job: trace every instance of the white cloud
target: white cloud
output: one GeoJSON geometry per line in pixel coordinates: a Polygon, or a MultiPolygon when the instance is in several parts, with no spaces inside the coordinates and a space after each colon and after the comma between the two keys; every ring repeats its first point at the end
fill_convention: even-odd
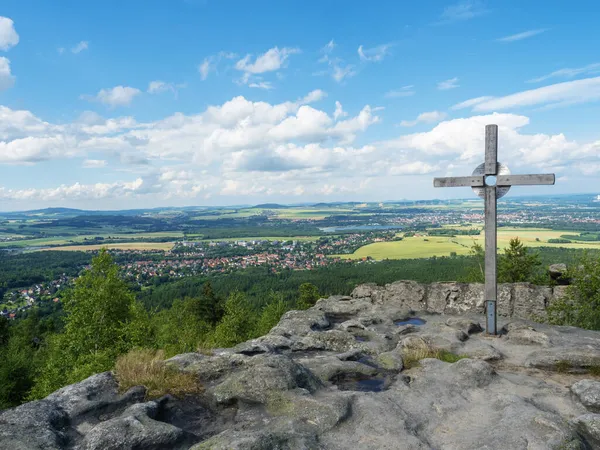
{"type": "Polygon", "coordinates": [[[439,124],[430,131],[402,136],[396,139],[379,143],[391,151],[398,151],[402,154],[409,154],[416,158],[452,168],[452,175],[468,175],[473,166],[483,160],[484,138],[484,126],[493,122],[499,126],[499,134],[502,138],[501,154],[499,160],[513,166],[513,170],[524,173],[530,170],[539,170],[548,171],[563,168],[583,159],[597,159],[595,152],[587,145],[582,146],[573,141],[568,140],[563,134],[550,135],[542,134],[525,134],[520,130],[529,124],[529,118],[522,115],[493,113],[495,114],[446,121],[439,124]]]}
{"type": "Polygon", "coordinates": [[[335,49],[336,45],[333,39],[327,43],[321,50],[322,53],[326,54],[330,54],[335,49]]]}
{"type": "Polygon", "coordinates": [[[424,162],[418,161],[390,166],[389,170],[389,174],[394,176],[401,175],[419,175],[428,174],[438,170],[438,167],[429,164],[424,162]]]}
{"type": "Polygon", "coordinates": [[[344,111],[340,102],[336,100],[335,105],[336,107],[334,113],[334,120],[336,120],[336,122],[339,118],[344,117],[348,115],[348,113],[344,111]]]}
{"type": "Polygon", "coordinates": [[[446,7],[441,16],[441,23],[445,23],[472,19],[488,12],[479,0],[464,0],[446,7]]]}
{"type": "Polygon", "coordinates": [[[268,82],[261,81],[257,82],[250,83],[247,85],[251,88],[256,88],[260,89],[269,90],[274,89],[274,88],[271,82],[268,82]]]}
{"type": "Polygon", "coordinates": [[[158,94],[166,92],[172,92],[177,98],[178,90],[187,86],[185,84],[176,84],[168,82],[161,81],[159,80],[155,80],[150,82],[146,91],[150,94],[158,94]]]}
{"type": "MultiPolygon", "coordinates": [[[[381,120],[379,109],[367,106],[348,115],[339,101],[321,110],[314,104],[325,97],[324,91],[316,90],[295,100],[276,103],[249,100],[241,96],[207,108],[196,114],[177,113],[154,122],[138,122],[132,117],[104,118],[93,112],[84,112],[75,122],[63,124],[45,122],[29,112],[0,107],[0,164],[34,164],[51,159],[64,161],[65,170],[75,170],[81,165],[99,167],[109,160],[114,173],[121,171],[135,172],[134,179],[116,182],[77,184],[40,189],[20,190],[0,189],[0,198],[11,199],[27,204],[45,201],[61,203],[81,200],[116,199],[101,204],[109,205],[123,198],[125,202],[165,204],[166,199],[195,199],[199,203],[208,196],[218,197],[215,203],[239,202],[242,195],[250,202],[268,197],[276,201],[299,195],[315,199],[324,192],[346,199],[354,197],[389,198],[403,191],[420,192],[431,185],[430,173],[468,174],[483,158],[485,124],[498,123],[502,137],[500,161],[516,161],[513,170],[519,174],[531,171],[555,171],[558,176],[576,179],[599,163],[600,141],[580,144],[561,134],[527,133],[529,117],[512,114],[492,114],[444,121],[421,133],[400,134],[394,139],[374,143],[368,139],[368,130],[381,120]]],[[[416,118],[423,123],[441,120],[444,113],[431,111],[416,118]]],[[[85,173],[103,177],[104,170],[85,173]]]]}
{"type": "Polygon", "coordinates": [[[335,64],[333,66],[332,78],[337,82],[342,82],[346,78],[352,77],[352,76],[356,75],[356,71],[354,70],[354,66],[350,65],[342,66],[335,64]]]}
{"type": "Polygon", "coordinates": [[[548,31],[545,27],[544,29],[535,29],[522,32],[516,34],[510,35],[497,39],[497,41],[502,42],[511,42],[518,41],[532,37],[548,31]]]}
{"type": "Polygon", "coordinates": [[[458,110],[468,108],[480,103],[493,99],[495,97],[489,96],[480,96],[482,97],[478,97],[467,100],[452,106],[451,109],[456,110],[458,110]]]}
{"type": "Polygon", "coordinates": [[[359,46],[357,51],[361,61],[368,62],[377,62],[382,61],[387,54],[389,54],[389,48],[392,46],[389,44],[383,44],[376,47],[365,49],[362,44],[359,46]]]}
{"type": "Polygon", "coordinates": [[[415,94],[414,87],[413,85],[409,85],[401,88],[397,90],[391,90],[385,93],[385,97],[388,98],[397,98],[413,96],[415,94]]]}
{"type": "Polygon", "coordinates": [[[216,71],[220,62],[224,59],[233,59],[237,57],[236,53],[221,51],[217,55],[213,55],[205,58],[202,63],[198,65],[198,70],[201,76],[201,80],[206,80],[212,71],[216,71]]]}
{"type": "Polygon", "coordinates": [[[10,62],[8,58],[4,57],[0,57],[0,91],[7,89],[13,86],[15,81],[15,76],[11,74],[10,62]]]}
{"type": "Polygon", "coordinates": [[[572,78],[584,74],[588,75],[600,73],[600,63],[594,63],[583,67],[577,68],[566,68],[560,69],[551,73],[534,79],[528,80],[529,83],[541,82],[551,78],[572,78]]]}
{"type": "MultiPolygon", "coordinates": [[[[357,73],[354,66],[346,63],[340,58],[331,56],[334,50],[337,46],[333,40],[332,40],[321,49],[320,52],[323,56],[317,62],[329,65],[329,70],[319,71],[312,75],[323,75],[330,74],[333,79],[340,84],[345,79],[353,76],[357,73]]],[[[359,49],[361,50],[362,45],[359,49]]]]}
{"type": "Polygon", "coordinates": [[[125,106],[129,106],[135,97],[141,93],[140,89],[123,86],[117,86],[112,88],[100,90],[96,96],[92,97],[83,95],[81,98],[88,100],[95,100],[112,107],[125,106]]]}
{"type": "Polygon", "coordinates": [[[235,68],[241,71],[252,74],[259,74],[278,70],[285,66],[290,55],[301,52],[296,48],[291,48],[285,47],[280,49],[277,47],[273,47],[263,54],[257,56],[254,62],[251,62],[252,58],[252,54],[248,54],[236,63],[235,68]]]}
{"type": "Polygon", "coordinates": [[[210,58],[205,58],[203,62],[198,66],[198,70],[201,76],[201,80],[206,80],[210,72],[211,68],[211,62],[210,58]]]}
{"type": "Polygon", "coordinates": [[[75,54],[77,54],[89,48],[89,42],[87,41],[81,41],[73,47],[71,48],[71,52],[75,54]]]}
{"type": "Polygon", "coordinates": [[[459,87],[458,81],[458,77],[454,77],[454,78],[439,82],[437,86],[438,90],[447,90],[457,88],[459,87]]]}
{"type": "Polygon", "coordinates": [[[547,107],[557,107],[600,100],[600,77],[596,77],[555,84],[535,89],[520,92],[502,97],[498,97],[477,103],[474,107],[474,111],[494,111],[533,106],[544,105],[547,107]]]}
{"type": "Polygon", "coordinates": [[[148,87],[147,92],[151,94],[155,94],[160,93],[171,90],[173,89],[173,85],[170,83],[168,83],[158,80],[150,82],[148,87]]]}
{"type": "Polygon", "coordinates": [[[446,118],[447,114],[443,112],[437,111],[433,111],[429,112],[420,113],[415,120],[409,121],[404,120],[399,124],[404,127],[411,127],[416,125],[420,123],[433,123],[438,122],[446,118]]]}
{"type": "Polygon", "coordinates": [[[82,167],[85,168],[101,168],[106,166],[108,161],[104,160],[97,160],[89,159],[84,161],[83,160],[82,167]]]}
{"type": "Polygon", "coordinates": [[[0,16],[0,50],[7,51],[11,48],[15,46],[19,43],[19,36],[16,31],[14,27],[14,22],[9,18],[0,16]]]}
{"type": "Polygon", "coordinates": [[[321,100],[327,96],[327,94],[323,91],[319,89],[318,89],[311,91],[311,92],[301,99],[299,101],[300,104],[307,104],[316,102],[321,100]]]}

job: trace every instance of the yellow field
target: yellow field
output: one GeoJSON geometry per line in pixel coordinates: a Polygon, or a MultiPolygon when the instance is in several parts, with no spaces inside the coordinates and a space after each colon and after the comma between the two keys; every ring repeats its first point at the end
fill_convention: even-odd
{"type": "MultiPolygon", "coordinates": [[[[405,238],[401,241],[373,243],[360,248],[354,253],[350,255],[337,255],[342,258],[351,259],[359,259],[369,256],[376,260],[387,259],[398,259],[427,258],[433,256],[449,256],[451,252],[461,255],[468,254],[471,246],[476,242],[484,244],[484,232],[477,236],[466,236],[446,237],[426,236],[405,238]]],[[[507,246],[511,238],[518,237],[527,247],[556,247],[582,249],[589,248],[600,249],[600,242],[574,242],[567,244],[549,244],[547,239],[558,238],[563,234],[574,233],[565,231],[558,231],[545,229],[501,228],[498,231],[498,248],[502,249],[507,246]]]]}
{"type": "Polygon", "coordinates": [[[104,248],[110,249],[131,250],[170,250],[174,244],[173,242],[137,242],[135,243],[119,243],[109,244],[87,245],[78,245],[48,248],[39,251],[92,251],[104,248]]]}

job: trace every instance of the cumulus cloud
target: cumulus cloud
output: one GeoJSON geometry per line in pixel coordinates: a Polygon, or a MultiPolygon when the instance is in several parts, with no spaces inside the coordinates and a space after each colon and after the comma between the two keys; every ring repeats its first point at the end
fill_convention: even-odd
{"type": "Polygon", "coordinates": [[[561,167],[582,159],[596,158],[588,145],[583,146],[574,141],[568,140],[565,135],[527,134],[520,130],[529,124],[529,118],[521,115],[496,113],[489,115],[475,116],[468,118],[450,120],[440,123],[430,131],[402,136],[394,140],[387,141],[381,144],[387,148],[410,152],[418,152],[422,160],[438,161],[443,160],[457,167],[466,167],[464,171],[483,160],[484,138],[484,126],[491,123],[498,124],[502,142],[500,160],[506,162],[516,161],[521,169],[533,168],[547,170],[561,167]]]}
{"type": "MultiPolygon", "coordinates": [[[[430,174],[438,173],[456,175],[468,174],[483,158],[484,125],[497,122],[502,137],[500,161],[519,161],[514,172],[541,171],[556,171],[558,176],[575,178],[583,173],[593,175],[590,168],[599,164],[600,142],[579,143],[562,134],[527,133],[529,118],[523,115],[500,113],[448,120],[439,112],[424,113],[416,119],[423,123],[445,120],[419,133],[401,134],[393,139],[377,142],[368,139],[367,131],[381,121],[380,109],[366,105],[358,111],[345,111],[339,101],[322,109],[315,106],[327,96],[320,90],[315,90],[295,100],[276,103],[249,100],[241,95],[223,103],[210,106],[196,114],[177,113],[157,121],[139,122],[132,117],[105,118],[88,110],[72,123],[54,124],[42,120],[30,112],[0,107],[0,164],[35,164],[48,160],[64,160],[65,167],[102,167],[109,160],[114,171],[136,172],[135,178],[118,182],[77,184],[30,190],[10,190],[7,186],[0,191],[0,198],[28,201],[47,199],[57,202],[82,199],[156,199],[160,203],[169,198],[201,198],[223,196],[216,203],[236,202],[242,196],[259,199],[272,196],[273,200],[298,195],[309,196],[329,195],[350,198],[358,192],[389,198],[403,189],[425,189],[431,185],[430,174]],[[411,181],[402,181],[408,175],[411,181]]],[[[104,171],[89,172],[100,176],[104,171]]]]}
{"type": "Polygon", "coordinates": [[[81,41],[73,47],[71,48],[71,52],[74,54],[78,54],[85,50],[87,50],[89,47],[89,42],[87,41],[81,41]]]}
{"type": "Polygon", "coordinates": [[[100,90],[95,96],[89,96],[85,95],[81,97],[82,99],[99,101],[100,102],[111,107],[128,106],[132,103],[133,99],[141,93],[140,89],[124,86],[117,86],[112,88],[100,90]]]}
{"type": "Polygon", "coordinates": [[[8,58],[4,57],[0,57],[0,91],[7,89],[13,86],[15,81],[15,76],[11,74],[10,62],[8,58]]]}
{"type": "Polygon", "coordinates": [[[415,120],[409,121],[404,120],[400,122],[400,126],[407,127],[411,127],[416,125],[420,123],[433,123],[438,122],[442,120],[447,117],[446,113],[438,111],[433,111],[429,112],[420,113],[415,120]]]}
{"type": "Polygon", "coordinates": [[[447,90],[457,88],[459,87],[458,81],[458,77],[454,77],[454,78],[439,82],[437,86],[438,90],[447,90]]]}
{"type": "Polygon", "coordinates": [[[14,22],[9,18],[0,16],[0,50],[7,51],[11,48],[15,46],[19,43],[19,36],[16,31],[14,27],[14,22]]]}

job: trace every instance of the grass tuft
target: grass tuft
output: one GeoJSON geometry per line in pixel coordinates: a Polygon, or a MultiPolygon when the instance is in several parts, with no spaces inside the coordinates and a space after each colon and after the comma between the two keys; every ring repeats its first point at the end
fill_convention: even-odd
{"type": "Polygon", "coordinates": [[[460,360],[468,357],[469,356],[455,354],[446,350],[428,348],[420,347],[422,348],[408,349],[404,350],[402,354],[405,369],[409,369],[418,366],[420,360],[428,358],[433,358],[450,363],[454,363],[460,360]]]}
{"type": "Polygon", "coordinates": [[[186,395],[200,394],[203,389],[196,375],[182,372],[168,366],[164,363],[165,355],[163,350],[141,349],[135,349],[119,357],[115,365],[115,371],[120,390],[124,392],[132,387],[142,385],[147,389],[146,398],[153,399],[168,394],[181,398],[186,395]]]}

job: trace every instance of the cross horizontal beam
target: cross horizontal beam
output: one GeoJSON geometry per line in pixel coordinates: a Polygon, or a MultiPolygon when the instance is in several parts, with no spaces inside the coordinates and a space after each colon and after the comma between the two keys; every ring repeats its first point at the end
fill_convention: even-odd
{"type": "Polygon", "coordinates": [[[476,176],[458,177],[452,177],[434,178],[434,187],[484,187],[484,176],[474,175],[476,176]]]}
{"type": "Polygon", "coordinates": [[[530,174],[528,175],[501,175],[497,176],[497,186],[531,185],[555,185],[555,174],[530,174]]]}

